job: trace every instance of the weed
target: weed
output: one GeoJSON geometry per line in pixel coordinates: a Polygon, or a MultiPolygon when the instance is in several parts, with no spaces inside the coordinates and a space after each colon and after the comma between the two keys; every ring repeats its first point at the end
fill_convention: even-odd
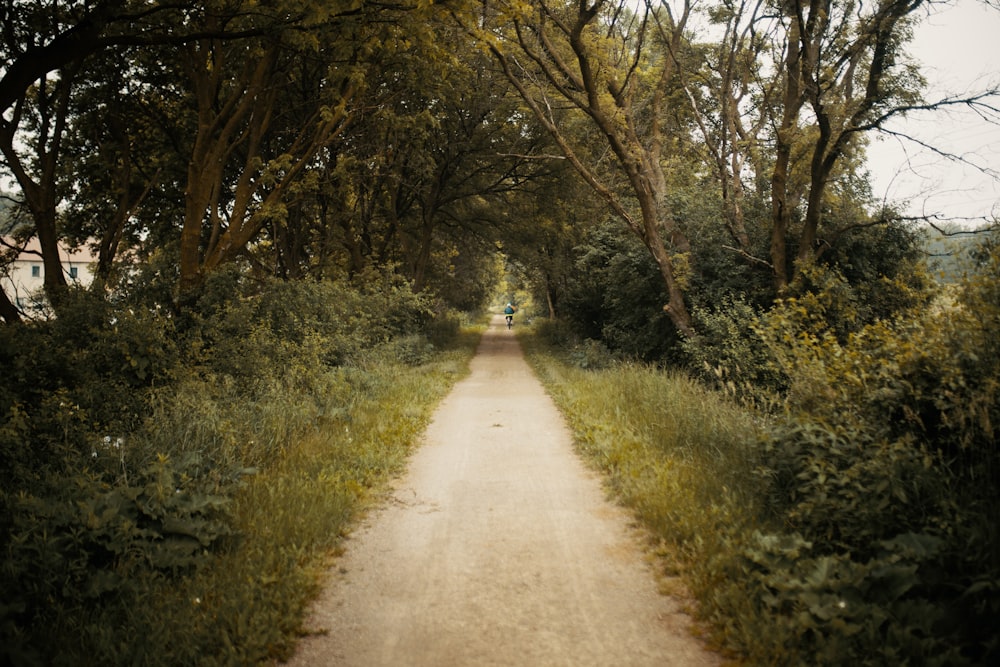
{"type": "Polygon", "coordinates": [[[643,365],[619,364],[600,370],[582,369],[548,354],[540,340],[528,334],[521,338],[529,359],[571,425],[578,446],[588,460],[606,474],[608,485],[623,504],[633,509],[646,527],[665,545],[669,561],[663,564],[668,571],[681,573],[689,586],[702,600],[702,615],[710,619],[721,607],[731,612],[730,599],[713,601],[710,596],[719,594],[716,584],[727,579],[744,536],[756,528],[762,511],[757,472],[761,463],[760,422],[730,401],[682,374],[665,372],[643,365]]]}
{"type": "MultiPolygon", "coordinates": [[[[321,572],[347,526],[391,475],[400,470],[439,397],[463,374],[479,335],[435,326],[435,341],[452,343],[449,350],[430,345],[416,333],[424,321],[420,299],[394,288],[359,296],[342,285],[277,284],[273,293],[211,304],[185,331],[144,381],[127,359],[176,330],[168,319],[161,330],[131,326],[125,362],[97,367],[111,379],[98,388],[77,381],[95,368],[79,360],[103,358],[120,343],[112,331],[87,348],[56,338],[53,324],[2,330],[18,374],[0,378],[0,405],[6,416],[0,428],[0,467],[6,483],[0,491],[0,588],[0,664],[244,665],[288,656],[321,572]],[[17,353],[48,333],[54,338],[47,361],[17,353]],[[127,420],[101,403],[115,400],[115,391],[126,392],[127,420]],[[337,297],[331,312],[322,305],[337,297]]],[[[100,318],[83,308],[80,317],[100,318]]]]}

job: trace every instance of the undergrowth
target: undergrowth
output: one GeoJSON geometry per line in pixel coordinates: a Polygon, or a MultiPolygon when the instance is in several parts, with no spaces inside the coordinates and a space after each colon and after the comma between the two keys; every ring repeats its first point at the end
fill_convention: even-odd
{"type": "Polygon", "coordinates": [[[56,320],[0,328],[0,415],[0,591],[0,665],[248,665],[288,656],[321,572],[347,526],[392,474],[399,471],[437,401],[464,372],[479,335],[448,314],[434,314],[428,301],[391,277],[369,276],[364,283],[245,283],[236,291],[208,286],[198,307],[177,318],[158,307],[134,303],[127,308],[86,292],[74,293],[56,320]]]}
{"type": "MultiPolygon", "coordinates": [[[[653,536],[661,541],[668,559],[663,564],[673,574],[680,574],[697,599],[705,601],[718,592],[719,583],[730,574],[725,570],[742,537],[757,529],[762,503],[754,479],[762,458],[759,440],[761,425],[752,415],[683,374],[666,372],[642,364],[600,364],[600,370],[580,366],[573,349],[566,355],[542,342],[548,334],[543,329],[540,336],[525,334],[520,336],[529,360],[569,422],[578,446],[589,461],[603,472],[616,498],[632,509],[653,536]]],[[[703,602],[700,611],[709,618],[719,606],[703,602]]]]}
{"type": "Polygon", "coordinates": [[[145,640],[125,645],[114,664],[210,664],[243,665],[290,657],[308,604],[317,593],[323,572],[344,533],[391,476],[399,472],[426,423],[432,408],[452,383],[462,375],[472,348],[469,340],[461,350],[441,355],[418,366],[408,366],[384,359],[350,371],[351,400],[337,418],[289,445],[278,463],[250,477],[233,500],[233,524],[241,540],[206,567],[182,581],[152,580],[143,599],[158,599],[158,604],[131,610],[130,623],[145,640]]]}
{"type": "Polygon", "coordinates": [[[599,359],[594,347],[551,347],[563,337],[543,324],[539,335],[522,338],[534,366],[571,424],[581,450],[606,473],[612,489],[667,546],[672,568],[682,573],[717,643],[751,665],[993,665],[1000,656],[1000,588],[998,462],[995,431],[1000,415],[997,344],[1000,321],[995,277],[971,282],[962,293],[889,321],[838,329],[825,322],[836,302],[824,285],[836,285],[837,277],[816,275],[815,289],[778,305],[752,325],[768,352],[754,357],[769,375],[781,377],[769,396],[763,384],[741,393],[722,383],[719,392],[676,372],[599,359]]]}

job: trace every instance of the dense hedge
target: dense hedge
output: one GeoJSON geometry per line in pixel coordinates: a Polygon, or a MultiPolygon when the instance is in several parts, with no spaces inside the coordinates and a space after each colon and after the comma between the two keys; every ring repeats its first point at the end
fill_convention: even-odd
{"type": "MultiPolygon", "coordinates": [[[[379,359],[416,364],[426,361],[444,339],[457,334],[457,323],[433,319],[429,302],[390,277],[369,276],[364,283],[250,283],[224,274],[206,289],[200,304],[179,316],[163,308],[122,307],[84,291],[71,293],[58,318],[0,328],[0,480],[0,591],[0,663],[17,665],[145,660],[130,624],[138,621],[150,590],[170,590],[247,541],[235,516],[234,500],[250,480],[281,464],[295,444],[350,420],[357,402],[380,387],[373,370],[379,359]]],[[[365,483],[346,479],[347,489],[365,483]]]]}
{"type": "MultiPolygon", "coordinates": [[[[906,307],[891,318],[869,320],[840,274],[819,268],[809,271],[797,294],[764,313],[738,300],[704,318],[703,338],[686,344],[695,369],[718,390],[713,398],[701,397],[665,372],[643,389],[625,389],[653,371],[620,365],[595,343],[577,343],[564,350],[564,360],[589,371],[581,375],[550,371],[555,393],[570,416],[580,442],[610,474],[617,490],[686,563],[683,568],[718,641],[755,664],[800,665],[994,665],[1000,663],[1000,454],[1000,252],[984,253],[980,274],[956,287],[938,291],[893,285],[906,307]],[[708,434],[739,432],[739,420],[718,404],[721,397],[740,400],[744,438],[708,434]],[[646,424],[685,424],[656,432],[646,424]]],[[[561,345],[571,339],[557,326],[538,327],[542,339],[561,345]]]]}
{"type": "MultiPolygon", "coordinates": [[[[751,601],[749,612],[768,619],[769,631],[744,634],[738,641],[758,656],[781,650],[816,665],[861,664],[987,665],[1000,659],[1000,511],[1000,453],[996,446],[996,425],[1000,423],[1000,301],[997,297],[1000,259],[995,253],[978,276],[953,289],[910,294],[911,307],[890,318],[865,323],[856,298],[834,271],[810,270],[798,293],[768,312],[744,321],[740,334],[717,345],[714,363],[721,369],[736,358],[726,352],[756,340],[760,345],[742,356],[734,374],[750,382],[737,395],[778,409],[762,442],[762,457],[755,475],[762,499],[759,531],[737,539],[718,599],[751,601]]],[[[742,634],[737,622],[727,630],[734,636],[742,634]]]]}

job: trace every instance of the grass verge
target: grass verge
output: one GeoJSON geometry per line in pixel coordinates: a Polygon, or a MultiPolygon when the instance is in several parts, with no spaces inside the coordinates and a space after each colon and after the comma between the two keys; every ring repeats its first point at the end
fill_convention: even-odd
{"type": "Polygon", "coordinates": [[[618,501],[631,509],[658,544],[665,575],[679,576],[698,603],[698,617],[711,622],[714,642],[719,648],[743,644],[746,635],[762,631],[760,627],[736,627],[730,614],[738,596],[720,582],[727,577],[740,540],[756,528],[760,499],[754,479],[759,463],[759,425],[743,410],[684,375],[636,365],[612,364],[596,370],[579,368],[529,332],[522,331],[520,340],[535,371],[567,419],[579,451],[602,472],[618,501]]]}
{"type": "Polygon", "coordinates": [[[233,516],[238,541],[188,578],[154,580],[140,597],[150,604],[127,610],[127,625],[135,630],[135,636],[121,644],[121,653],[112,659],[114,664],[199,665],[243,665],[269,663],[291,656],[308,606],[318,593],[321,579],[350,524],[377,498],[389,480],[400,472],[441,397],[465,374],[481,332],[466,330],[450,351],[437,353],[420,365],[402,364],[388,358],[371,359],[355,367],[342,369],[341,381],[349,385],[350,404],[337,417],[288,445],[276,463],[251,476],[234,499],[233,516]]]}

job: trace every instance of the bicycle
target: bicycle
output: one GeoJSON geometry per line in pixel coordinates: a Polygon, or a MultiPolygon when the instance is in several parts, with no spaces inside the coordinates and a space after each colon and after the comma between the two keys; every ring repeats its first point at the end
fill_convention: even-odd
{"type": "Polygon", "coordinates": [[[517,309],[511,302],[508,302],[503,312],[504,312],[508,330],[512,329],[513,316],[517,309]]]}

